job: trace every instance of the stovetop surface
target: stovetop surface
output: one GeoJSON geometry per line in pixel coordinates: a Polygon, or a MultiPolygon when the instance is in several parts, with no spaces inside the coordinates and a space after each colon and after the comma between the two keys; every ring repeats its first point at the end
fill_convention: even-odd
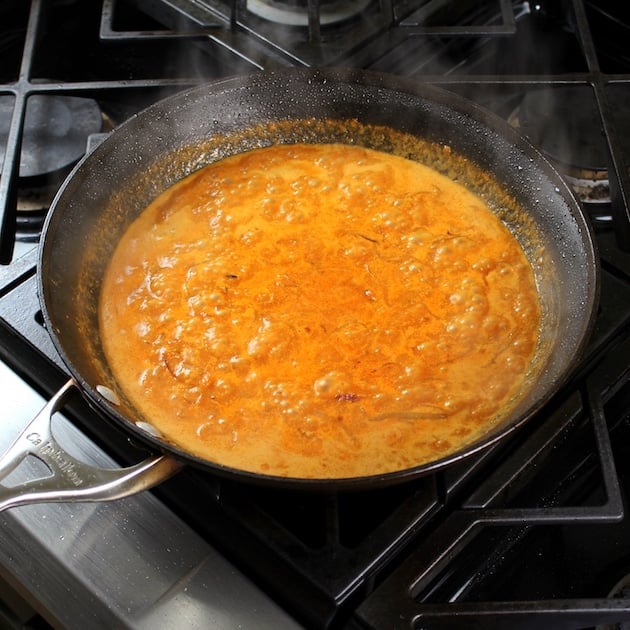
{"type": "MultiPolygon", "coordinates": [[[[366,19],[344,18],[338,26],[318,26],[302,11],[300,27],[273,26],[241,3],[121,0],[34,2],[4,3],[0,11],[0,146],[4,157],[0,191],[1,233],[0,322],[1,450],[67,377],[42,324],[36,288],[37,234],[52,196],[83,149],[140,109],[178,90],[217,78],[294,65],[346,65],[402,75],[457,91],[513,123],[542,148],[579,194],[596,233],[602,269],[601,304],[589,349],[571,380],[523,430],[473,458],[440,473],[394,487],[361,492],[315,494],[251,487],[188,469],[153,492],[115,503],[42,505],[19,508],[2,514],[3,540],[0,544],[0,574],[18,605],[5,616],[10,621],[37,613],[39,622],[58,627],[213,627],[414,628],[583,628],[630,620],[630,600],[623,588],[616,599],[606,597],[630,571],[629,521],[625,513],[630,422],[630,234],[626,131],[630,93],[630,58],[626,44],[629,29],[614,2],[388,2],[361,7],[366,19]],[[79,98],[55,103],[58,115],[51,124],[38,124],[36,95],[79,98]],[[541,127],[537,119],[550,91],[563,97],[552,101],[551,125],[541,127]],[[82,130],[63,134],[65,111],[77,107],[82,130]],[[29,149],[30,162],[21,164],[16,140],[29,149]],[[40,148],[33,136],[64,150],[40,148]],[[102,119],[93,121],[95,103],[102,119]]],[[[60,435],[90,461],[129,463],[144,454],[125,434],[98,419],[78,396],[56,421],[60,435]]]]}

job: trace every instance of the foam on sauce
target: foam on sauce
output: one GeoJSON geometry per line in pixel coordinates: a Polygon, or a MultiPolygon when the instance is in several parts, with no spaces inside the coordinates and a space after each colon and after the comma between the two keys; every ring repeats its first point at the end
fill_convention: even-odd
{"type": "Polygon", "coordinates": [[[541,313],[531,267],[516,240],[479,197],[428,167],[402,158],[352,145],[276,145],[236,155],[205,167],[163,193],[130,226],[117,247],[104,280],[100,302],[101,333],[108,362],[126,396],[161,433],[182,449],[218,464],[272,475],[303,478],[345,478],[401,470],[439,458],[474,440],[505,415],[523,383],[536,348],[541,313]]]}

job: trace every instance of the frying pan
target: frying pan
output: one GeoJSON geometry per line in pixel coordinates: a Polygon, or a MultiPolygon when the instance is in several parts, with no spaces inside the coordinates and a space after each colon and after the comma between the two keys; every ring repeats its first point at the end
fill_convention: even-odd
{"type": "Polygon", "coordinates": [[[584,348],[593,324],[599,289],[598,260],[590,227],[572,193],[544,158],[502,120],[450,92],[396,77],[355,70],[291,70],[225,80],[177,94],[156,104],[122,124],[74,169],[54,200],[42,237],[38,272],[40,299],[47,329],[72,378],[22,434],[0,464],[0,473],[11,472],[26,455],[36,455],[53,471],[45,480],[32,480],[13,489],[0,488],[0,509],[35,501],[107,500],[142,490],[168,477],[185,464],[249,482],[330,489],[351,489],[397,483],[451,464],[510,434],[535,414],[566,380],[584,348]],[[125,399],[107,365],[98,333],[98,300],[101,281],[107,262],[124,230],[152,199],[178,180],[209,163],[238,152],[277,143],[340,142],[359,144],[419,160],[454,178],[484,198],[521,243],[533,267],[542,303],[542,322],[536,368],[521,399],[502,422],[477,441],[448,456],[401,471],[349,479],[286,479],[224,467],[194,456],[166,441],[125,399]],[[67,393],[76,387],[95,409],[95,422],[113,422],[147,445],[154,455],[134,467],[115,471],[90,469],[70,455],[53,439],[49,418],[62,404],[67,393]]]}

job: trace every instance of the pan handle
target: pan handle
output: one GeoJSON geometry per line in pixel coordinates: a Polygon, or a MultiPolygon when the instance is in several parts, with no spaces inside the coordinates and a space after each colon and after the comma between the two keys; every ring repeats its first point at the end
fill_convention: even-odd
{"type": "Polygon", "coordinates": [[[163,455],[148,458],[138,464],[126,468],[108,469],[95,467],[78,460],[61,447],[52,435],[51,418],[62,406],[69,392],[78,385],[71,379],[58,391],[30,423],[0,459],[0,511],[16,506],[46,502],[108,501],[132,495],[155,486],[177,472],[184,465],[174,459],[163,455]],[[48,468],[49,474],[11,486],[2,483],[19,465],[28,456],[34,456],[48,468]]]}

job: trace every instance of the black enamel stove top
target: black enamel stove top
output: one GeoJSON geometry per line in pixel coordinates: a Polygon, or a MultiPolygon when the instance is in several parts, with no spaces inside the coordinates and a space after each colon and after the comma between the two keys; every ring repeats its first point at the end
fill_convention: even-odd
{"type": "MultiPolygon", "coordinates": [[[[290,2],[263,0],[109,0],[87,3],[70,0],[4,2],[0,8],[0,154],[3,163],[0,181],[0,332],[1,450],[67,377],[41,322],[36,283],[38,234],[53,195],[78,159],[115,126],[156,100],[193,85],[223,77],[288,66],[351,66],[398,74],[458,92],[505,118],[543,150],[576,192],[595,229],[602,269],[601,303],[589,349],[570,382],[521,431],[471,459],[436,474],[392,487],[345,493],[313,493],[255,488],[187,469],[154,491],[115,503],[29,506],[0,514],[0,620],[9,627],[330,628],[619,628],[630,621],[630,519],[625,512],[630,474],[630,224],[629,198],[630,28],[616,2],[540,2],[417,0],[290,2]]],[[[59,435],[89,462],[133,462],[141,455],[126,435],[99,421],[77,396],[57,420],[59,435]]]]}

